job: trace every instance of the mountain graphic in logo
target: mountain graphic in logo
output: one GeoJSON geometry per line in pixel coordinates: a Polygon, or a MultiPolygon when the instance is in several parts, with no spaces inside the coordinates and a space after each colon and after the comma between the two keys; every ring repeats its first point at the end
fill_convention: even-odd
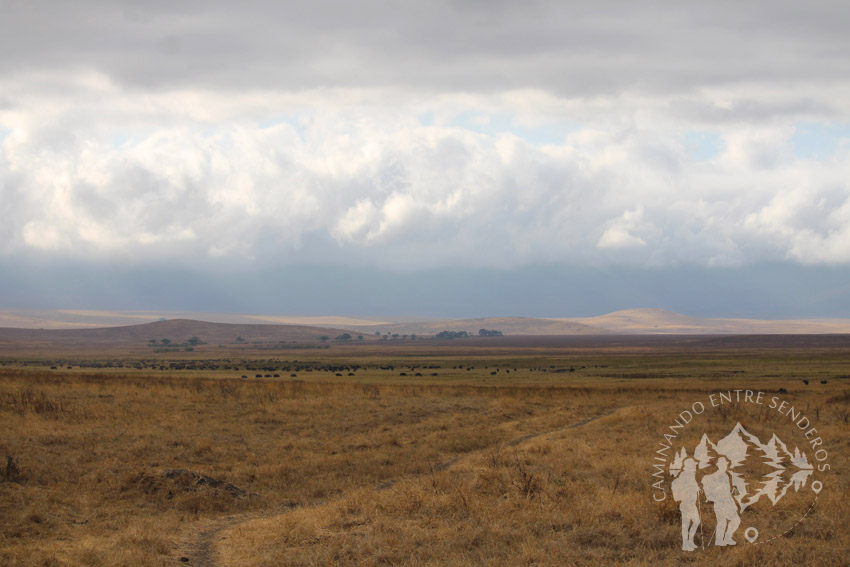
{"type": "MultiPolygon", "coordinates": [[[[809,478],[813,473],[813,467],[809,462],[805,454],[795,447],[793,452],[789,450],[786,444],[775,434],[765,443],[737,422],[730,433],[715,443],[704,433],[692,455],[700,471],[716,465],[718,457],[724,456],[728,461],[728,470],[732,486],[732,494],[741,512],[757,502],[764,496],[775,506],[792,486],[796,492],[805,486],[809,478]]],[[[688,456],[684,447],[676,455],[670,467],[670,473],[675,477],[681,472],[683,463],[688,456]]]]}

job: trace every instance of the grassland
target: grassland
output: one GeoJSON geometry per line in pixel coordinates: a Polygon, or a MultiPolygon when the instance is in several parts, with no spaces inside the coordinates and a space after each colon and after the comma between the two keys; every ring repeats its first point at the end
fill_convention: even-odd
{"type": "MultiPolygon", "coordinates": [[[[838,341],[806,342],[592,343],[522,342],[336,346],[326,351],[204,347],[190,353],[156,355],[143,351],[6,352],[0,367],[0,565],[174,565],[184,558],[189,565],[652,565],[846,565],[850,559],[850,532],[845,528],[850,508],[850,348],[838,341]],[[707,391],[742,387],[779,392],[816,417],[833,465],[826,487],[808,517],[781,541],[687,554],[680,551],[678,510],[669,502],[653,504],[650,483],[652,449],[669,418],[707,391]]],[[[709,416],[730,425],[741,417],[735,411],[709,416]]]]}

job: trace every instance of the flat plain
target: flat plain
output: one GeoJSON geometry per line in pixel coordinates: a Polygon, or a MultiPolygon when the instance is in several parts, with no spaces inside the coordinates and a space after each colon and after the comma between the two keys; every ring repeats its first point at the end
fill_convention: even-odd
{"type": "MultiPolygon", "coordinates": [[[[836,336],[651,337],[511,337],[389,343],[333,344],[326,348],[302,348],[295,344],[199,346],[192,351],[161,352],[142,346],[5,344],[0,358],[0,565],[67,565],[625,565],[846,565],[850,559],[850,337],[836,336]],[[652,459],[659,437],[675,415],[709,393],[738,389],[778,393],[814,418],[831,456],[828,482],[804,520],[772,543],[681,552],[679,510],[669,501],[653,502],[652,459]]],[[[752,417],[736,406],[707,416],[721,425],[757,426],[771,415],[752,417]]]]}

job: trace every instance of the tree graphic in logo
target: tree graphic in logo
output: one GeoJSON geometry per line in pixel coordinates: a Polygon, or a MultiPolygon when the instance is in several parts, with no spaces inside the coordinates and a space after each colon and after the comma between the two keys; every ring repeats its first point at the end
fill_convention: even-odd
{"type": "MultiPolygon", "coordinates": [[[[734,536],[741,523],[741,514],[764,497],[775,507],[791,488],[796,492],[805,487],[814,469],[803,452],[796,447],[792,453],[783,441],[774,433],[766,444],[737,422],[730,433],[714,444],[705,433],[690,456],[683,446],[675,456],[668,472],[672,476],[671,491],[674,499],[679,505],[682,523],[682,550],[692,551],[697,548],[694,538],[702,522],[702,502],[712,505],[716,522],[713,536],[715,546],[737,545],[734,536]]],[[[744,534],[748,541],[753,542],[759,537],[756,528],[750,526],[744,534]]]]}

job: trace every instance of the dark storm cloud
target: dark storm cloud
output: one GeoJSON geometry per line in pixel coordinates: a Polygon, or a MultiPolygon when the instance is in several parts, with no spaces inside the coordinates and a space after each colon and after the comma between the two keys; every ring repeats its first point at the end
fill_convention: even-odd
{"type": "Polygon", "coordinates": [[[6,290],[0,309],[62,309],[71,305],[81,309],[128,309],[189,310],[267,314],[276,313],[386,317],[399,316],[446,317],[512,316],[563,317],[593,316],[610,311],[641,306],[660,307],[696,316],[793,317],[850,317],[850,270],[846,267],[804,267],[782,263],[718,269],[690,266],[658,268],[642,267],[535,266],[518,271],[461,268],[405,273],[377,269],[305,264],[212,270],[175,264],[136,266],[78,264],[55,258],[49,262],[7,257],[0,260],[0,289],[6,290]]]}
{"type": "Polygon", "coordinates": [[[847,76],[850,66],[846,32],[850,10],[845,2],[524,2],[326,1],[300,2],[75,2],[3,1],[0,25],[0,70],[5,74],[74,68],[95,69],[128,86],[156,88],[199,86],[226,88],[286,88],[403,86],[438,91],[537,88],[564,95],[615,94],[628,90],[679,92],[738,83],[815,82],[826,85],[847,76]]]}

